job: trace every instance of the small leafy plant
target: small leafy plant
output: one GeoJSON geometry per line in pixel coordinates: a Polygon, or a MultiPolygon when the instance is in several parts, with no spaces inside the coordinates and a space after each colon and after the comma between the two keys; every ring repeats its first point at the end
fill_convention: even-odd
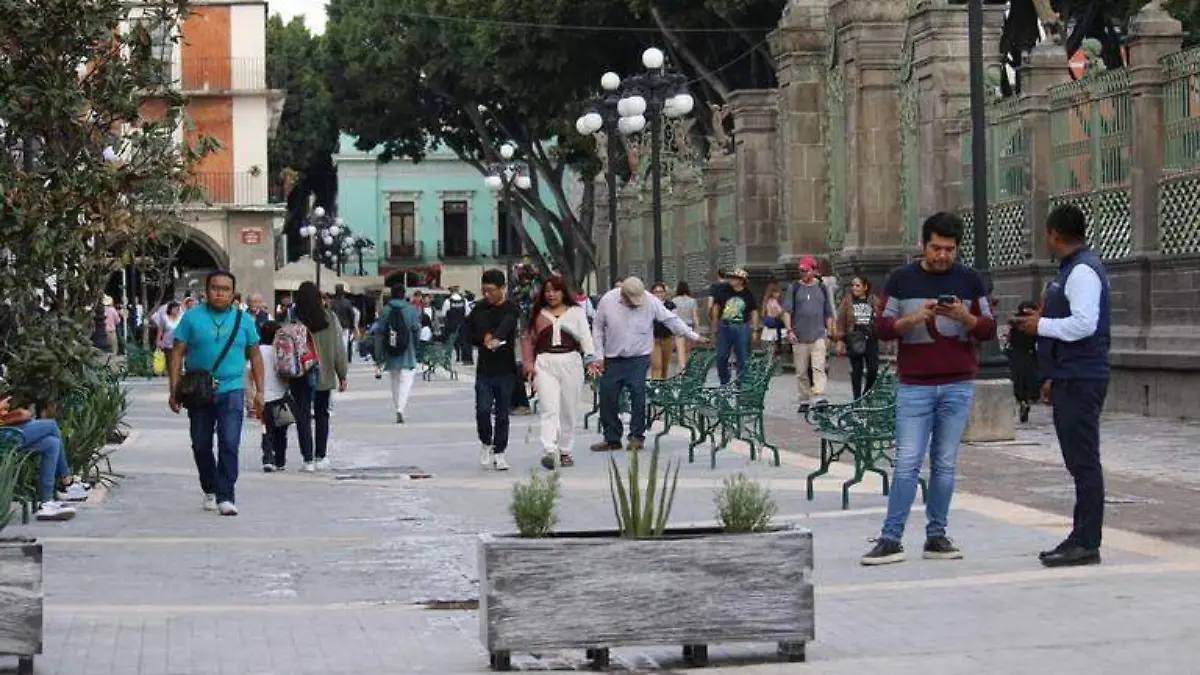
{"type": "Polygon", "coordinates": [[[715,495],[717,519],[725,531],[731,533],[741,533],[762,532],[768,528],[777,508],[768,488],[761,485],[744,474],[739,473],[724,479],[722,488],[715,495]]]}
{"type": "Polygon", "coordinates": [[[659,452],[656,448],[652,453],[644,493],[640,482],[639,451],[631,451],[627,477],[628,487],[614,458],[610,457],[609,469],[610,493],[621,536],[630,538],[659,537],[663,534],[674,500],[680,466],[677,462],[667,461],[660,483],[659,469],[659,452]],[[659,500],[655,505],[656,494],[659,500]]]}
{"type": "Polygon", "coordinates": [[[129,404],[127,391],[122,387],[118,374],[104,367],[97,367],[86,371],[57,409],[57,418],[62,431],[63,441],[68,461],[74,472],[86,481],[93,482],[111,479],[100,465],[107,465],[111,451],[105,446],[120,436],[129,404]]]}
{"type": "Polygon", "coordinates": [[[559,479],[557,474],[551,474],[548,478],[538,473],[533,473],[527,482],[518,482],[513,485],[513,497],[509,509],[521,537],[530,538],[538,538],[548,536],[557,522],[556,505],[559,494],[559,479]]]}
{"type": "Polygon", "coordinates": [[[22,475],[22,468],[24,463],[31,455],[11,445],[4,440],[0,441],[0,465],[0,531],[3,531],[9,522],[13,511],[12,506],[22,475]]]}

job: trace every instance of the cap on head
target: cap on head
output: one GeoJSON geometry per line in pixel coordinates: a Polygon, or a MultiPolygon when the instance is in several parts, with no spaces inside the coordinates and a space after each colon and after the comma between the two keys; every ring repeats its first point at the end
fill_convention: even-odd
{"type": "Polygon", "coordinates": [[[749,281],[749,275],[747,271],[743,269],[739,268],[729,273],[729,278],[738,278],[744,281],[749,281]]]}
{"type": "Polygon", "coordinates": [[[801,261],[798,268],[803,271],[816,271],[818,267],[816,260],[811,256],[805,256],[801,261]]]}
{"type": "Polygon", "coordinates": [[[622,295],[634,306],[639,306],[645,302],[646,290],[644,284],[641,279],[632,276],[627,278],[621,283],[620,287],[622,295]]]}

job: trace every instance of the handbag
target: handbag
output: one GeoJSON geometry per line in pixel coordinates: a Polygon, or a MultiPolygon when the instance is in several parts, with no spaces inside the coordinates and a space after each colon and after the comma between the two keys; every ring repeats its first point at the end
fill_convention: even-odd
{"type": "Polygon", "coordinates": [[[176,386],[175,395],[176,399],[183,408],[191,410],[211,406],[215,399],[219,382],[213,374],[219,367],[232,347],[239,333],[243,312],[236,309],[236,317],[232,332],[224,347],[212,367],[211,371],[199,369],[184,372],[176,386]]]}
{"type": "Polygon", "coordinates": [[[854,329],[846,336],[846,345],[847,353],[852,356],[862,356],[867,354],[869,338],[868,334],[864,330],[854,329]]]}
{"type": "Polygon", "coordinates": [[[286,393],[283,397],[267,404],[267,414],[270,421],[270,425],[274,428],[283,428],[296,423],[293,407],[294,403],[290,393],[286,393]]]}

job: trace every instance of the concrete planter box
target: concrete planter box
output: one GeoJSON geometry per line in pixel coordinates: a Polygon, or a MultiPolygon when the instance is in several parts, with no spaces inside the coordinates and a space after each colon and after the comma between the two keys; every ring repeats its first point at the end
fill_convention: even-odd
{"type": "Polygon", "coordinates": [[[805,643],[814,639],[814,598],[811,576],[813,559],[811,531],[784,527],[766,533],[726,534],[717,528],[671,529],[662,539],[621,539],[616,531],[563,532],[541,540],[481,534],[479,548],[481,640],[490,653],[492,670],[510,670],[512,652],[537,652],[559,649],[585,649],[596,667],[608,666],[608,648],[622,646],[681,645],[685,661],[693,665],[706,664],[708,644],[746,642],[778,642],[780,655],[797,662],[804,659],[805,643]]]}
{"type": "Polygon", "coordinates": [[[33,538],[0,538],[0,656],[16,656],[18,660],[18,675],[33,675],[33,657],[42,652],[43,625],[43,578],[42,545],[33,538]]]}

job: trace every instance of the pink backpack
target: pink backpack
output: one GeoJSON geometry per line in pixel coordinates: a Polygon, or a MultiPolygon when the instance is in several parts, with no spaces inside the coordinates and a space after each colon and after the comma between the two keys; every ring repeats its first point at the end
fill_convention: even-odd
{"type": "Polygon", "coordinates": [[[292,379],[306,376],[318,363],[318,357],[310,332],[301,322],[290,322],[280,327],[273,342],[273,347],[276,359],[276,372],[281,378],[292,379]]]}

